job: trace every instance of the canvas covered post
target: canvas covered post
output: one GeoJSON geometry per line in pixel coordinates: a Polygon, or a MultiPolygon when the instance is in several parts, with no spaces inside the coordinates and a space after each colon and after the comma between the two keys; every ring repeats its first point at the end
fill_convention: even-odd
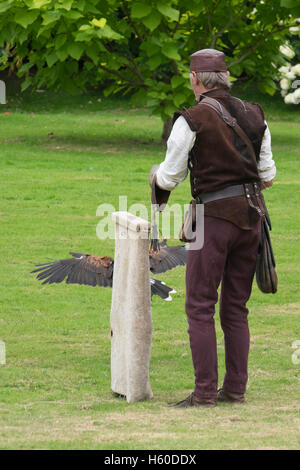
{"type": "Polygon", "coordinates": [[[133,402],[153,397],[150,384],[149,373],[152,333],[152,322],[149,259],[149,235],[150,225],[147,221],[128,212],[114,212],[112,216],[115,226],[115,248],[112,299],[110,320],[111,324],[111,387],[114,392],[126,397],[127,402],[133,402]]]}
{"type": "Polygon", "coordinates": [[[6,104],[6,85],[4,81],[0,80],[0,104],[6,104]]]}

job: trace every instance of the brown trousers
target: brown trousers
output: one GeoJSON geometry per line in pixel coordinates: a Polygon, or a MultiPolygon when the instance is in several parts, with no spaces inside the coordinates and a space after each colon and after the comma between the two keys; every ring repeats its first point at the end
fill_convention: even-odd
{"type": "Polygon", "coordinates": [[[186,272],[186,310],[189,326],[188,330],[195,375],[195,395],[199,397],[216,399],[218,384],[218,369],[216,337],[214,319],[215,305],[218,299],[217,290],[222,279],[222,285],[220,299],[220,315],[221,325],[224,333],[226,373],[223,384],[224,389],[231,392],[245,393],[248,375],[248,360],[250,337],[249,333],[246,303],[250,297],[255,270],[258,246],[260,235],[260,222],[251,230],[243,230],[226,220],[219,218],[204,216],[204,247],[200,250],[189,251],[186,272]]]}

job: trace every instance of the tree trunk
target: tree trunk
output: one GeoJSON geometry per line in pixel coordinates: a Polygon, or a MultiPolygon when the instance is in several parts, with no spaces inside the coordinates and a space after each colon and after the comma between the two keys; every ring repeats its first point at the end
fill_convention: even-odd
{"type": "Polygon", "coordinates": [[[173,119],[171,118],[169,118],[164,121],[163,128],[161,144],[164,145],[166,144],[172,129],[173,119]]]}

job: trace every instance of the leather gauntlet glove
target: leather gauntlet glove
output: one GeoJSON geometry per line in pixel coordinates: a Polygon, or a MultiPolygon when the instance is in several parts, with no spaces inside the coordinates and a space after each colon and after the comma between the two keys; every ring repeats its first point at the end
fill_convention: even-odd
{"type": "Polygon", "coordinates": [[[170,191],[162,189],[157,185],[156,180],[156,174],[158,170],[159,166],[160,165],[155,165],[151,168],[149,176],[149,184],[151,188],[151,201],[152,205],[156,205],[158,210],[159,211],[163,211],[166,205],[170,195],[170,191]]]}

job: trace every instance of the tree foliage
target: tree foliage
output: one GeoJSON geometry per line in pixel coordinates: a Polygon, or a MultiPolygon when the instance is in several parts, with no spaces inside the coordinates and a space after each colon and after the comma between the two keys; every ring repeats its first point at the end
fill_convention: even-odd
{"type": "Polygon", "coordinates": [[[291,26],[297,24],[295,20],[300,15],[299,0],[266,0],[262,1],[222,0],[118,0],[7,0],[0,3],[0,26],[1,68],[17,69],[18,75],[24,79],[22,86],[23,90],[30,86],[55,88],[62,87],[71,92],[88,84],[96,85],[105,81],[105,94],[119,92],[130,93],[134,103],[142,102],[165,120],[178,108],[190,102],[191,96],[188,67],[190,54],[202,48],[217,48],[227,55],[227,63],[233,79],[245,76],[255,77],[262,91],[272,94],[277,90],[274,77],[277,67],[285,63],[278,47],[284,42],[291,26]]]}

